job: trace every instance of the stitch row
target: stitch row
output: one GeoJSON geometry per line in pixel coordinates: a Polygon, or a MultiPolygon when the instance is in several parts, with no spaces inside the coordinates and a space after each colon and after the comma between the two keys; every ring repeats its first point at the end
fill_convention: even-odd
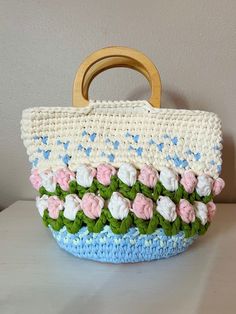
{"type": "Polygon", "coordinates": [[[131,213],[122,221],[113,218],[111,214],[107,208],[103,208],[101,216],[96,220],[94,220],[86,216],[82,210],[78,212],[74,221],[70,221],[69,219],[65,218],[62,211],[60,211],[59,218],[55,219],[50,218],[47,208],[44,212],[43,217],[43,222],[47,228],[49,226],[55,231],[59,231],[65,226],[68,232],[72,234],[78,233],[80,229],[85,226],[87,227],[89,232],[99,233],[103,230],[105,226],[109,225],[111,229],[114,234],[125,234],[133,227],[137,227],[141,235],[142,234],[153,234],[157,229],[162,228],[166,236],[172,236],[176,235],[181,231],[183,231],[186,238],[192,237],[197,234],[200,235],[204,235],[210,225],[210,222],[208,222],[204,225],[202,225],[200,219],[198,218],[191,224],[184,223],[178,216],[174,222],[170,222],[166,220],[156,211],[150,221],[145,221],[137,217],[131,213]]]}
{"type": "Polygon", "coordinates": [[[124,162],[128,162],[132,160],[137,167],[141,167],[145,163],[153,164],[156,168],[164,166],[172,167],[181,174],[188,169],[193,169],[196,174],[206,173],[217,179],[221,168],[221,142],[222,138],[220,120],[215,114],[206,112],[157,109],[151,109],[146,102],[132,103],[125,102],[121,103],[114,102],[113,107],[111,103],[98,103],[89,105],[87,109],[79,110],[72,108],[37,108],[24,110],[22,120],[22,135],[31,163],[43,170],[51,166],[55,168],[66,165],[75,170],[79,163],[89,163],[95,165],[105,161],[109,162],[118,167],[124,162]],[[57,145],[58,140],[63,144],[57,145]],[[119,147],[113,143],[120,143],[119,147]]]}

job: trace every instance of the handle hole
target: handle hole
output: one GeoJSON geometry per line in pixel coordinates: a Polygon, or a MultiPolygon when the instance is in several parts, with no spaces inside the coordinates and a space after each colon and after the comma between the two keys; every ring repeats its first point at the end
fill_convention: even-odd
{"type": "Polygon", "coordinates": [[[123,68],[113,68],[99,74],[92,82],[89,89],[89,98],[95,100],[138,100],[149,99],[151,93],[149,84],[145,77],[140,73],[131,69],[123,68]]]}

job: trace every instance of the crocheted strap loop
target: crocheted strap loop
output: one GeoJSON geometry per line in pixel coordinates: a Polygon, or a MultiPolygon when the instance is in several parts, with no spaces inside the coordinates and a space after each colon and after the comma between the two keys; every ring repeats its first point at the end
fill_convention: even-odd
{"type": "Polygon", "coordinates": [[[116,46],[114,47],[109,47],[101,49],[88,56],[80,66],[78,70],[74,81],[73,94],[73,106],[78,107],[85,107],[88,103],[88,93],[89,87],[93,79],[100,73],[108,69],[116,67],[124,67],[133,69],[141,73],[146,77],[149,82],[151,89],[151,94],[149,102],[153,107],[160,108],[161,82],[159,73],[157,69],[150,59],[148,58],[142,53],[134,49],[126,47],[120,47],[116,46]]]}

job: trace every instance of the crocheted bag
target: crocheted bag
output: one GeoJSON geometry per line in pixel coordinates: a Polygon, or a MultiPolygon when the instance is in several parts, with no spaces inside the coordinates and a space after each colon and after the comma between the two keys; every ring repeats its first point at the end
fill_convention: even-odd
{"type": "Polygon", "coordinates": [[[185,250],[199,236],[206,232],[216,211],[216,207],[212,200],[214,195],[219,194],[224,186],[224,182],[219,176],[221,169],[221,152],[222,146],[221,123],[216,114],[203,111],[160,109],[160,95],[161,87],[159,73],[151,61],[138,51],[122,47],[110,47],[95,52],[84,61],[79,69],[74,82],[73,107],[37,107],[24,110],[22,120],[22,136],[32,167],[30,181],[39,194],[36,200],[36,204],[44,224],[49,228],[60,247],[76,256],[104,262],[118,263],[148,261],[173,256],[185,250]],[[88,88],[93,78],[99,73],[109,68],[119,66],[132,68],[144,74],[149,81],[152,91],[149,101],[88,101],[88,88]]]}

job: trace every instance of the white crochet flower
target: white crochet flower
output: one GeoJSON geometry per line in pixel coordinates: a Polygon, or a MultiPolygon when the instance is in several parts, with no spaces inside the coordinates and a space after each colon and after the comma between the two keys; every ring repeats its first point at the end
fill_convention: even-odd
{"type": "Polygon", "coordinates": [[[210,195],[212,189],[213,183],[213,179],[211,178],[207,175],[200,175],[199,177],[198,175],[198,180],[196,188],[197,194],[198,192],[199,196],[206,196],[210,195]]]}
{"type": "Polygon", "coordinates": [[[48,197],[47,195],[43,195],[42,197],[37,196],[36,199],[36,206],[39,212],[41,217],[43,217],[44,213],[44,210],[48,208],[48,197]]]}
{"type": "Polygon", "coordinates": [[[77,169],[76,179],[78,184],[84,187],[90,187],[92,184],[94,178],[96,174],[96,170],[94,168],[84,165],[80,165],[77,169]]]}
{"type": "Polygon", "coordinates": [[[137,179],[137,169],[136,171],[135,167],[128,163],[123,163],[120,167],[117,174],[118,177],[121,181],[129,186],[133,186],[135,183],[137,179]]]}
{"type": "Polygon", "coordinates": [[[113,192],[113,193],[108,204],[108,208],[115,219],[117,219],[121,220],[128,216],[131,206],[131,204],[129,200],[123,197],[120,193],[116,192],[113,192]]]}
{"type": "Polygon", "coordinates": [[[81,208],[81,201],[77,195],[75,194],[70,194],[65,197],[64,210],[64,217],[70,220],[74,221],[77,213],[81,208]]]}
{"type": "Polygon", "coordinates": [[[176,206],[174,202],[168,197],[164,196],[160,196],[158,200],[157,201],[157,205],[156,210],[167,220],[172,222],[173,221],[177,218],[176,206]]]}
{"type": "Polygon", "coordinates": [[[54,192],[56,188],[56,179],[54,175],[53,171],[49,170],[46,170],[42,172],[41,171],[40,176],[42,180],[42,186],[49,192],[54,192]]]}
{"type": "Polygon", "coordinates": [[[194,204],[193,204],[195,209],[196,215],[200,220],[203,225],[205,225],[207,223],[208,217],[208,211],[207,207],[204,203],[196,201],[195,200],[194,204]]]}
{"type": "Polygon", "coordinates": [[[164,167],[161,169],[160,176],[160,180],[164,187],[169,191],[176,191],[178,188],[178,174],[174,171],[166,167],[164,167]]]}

